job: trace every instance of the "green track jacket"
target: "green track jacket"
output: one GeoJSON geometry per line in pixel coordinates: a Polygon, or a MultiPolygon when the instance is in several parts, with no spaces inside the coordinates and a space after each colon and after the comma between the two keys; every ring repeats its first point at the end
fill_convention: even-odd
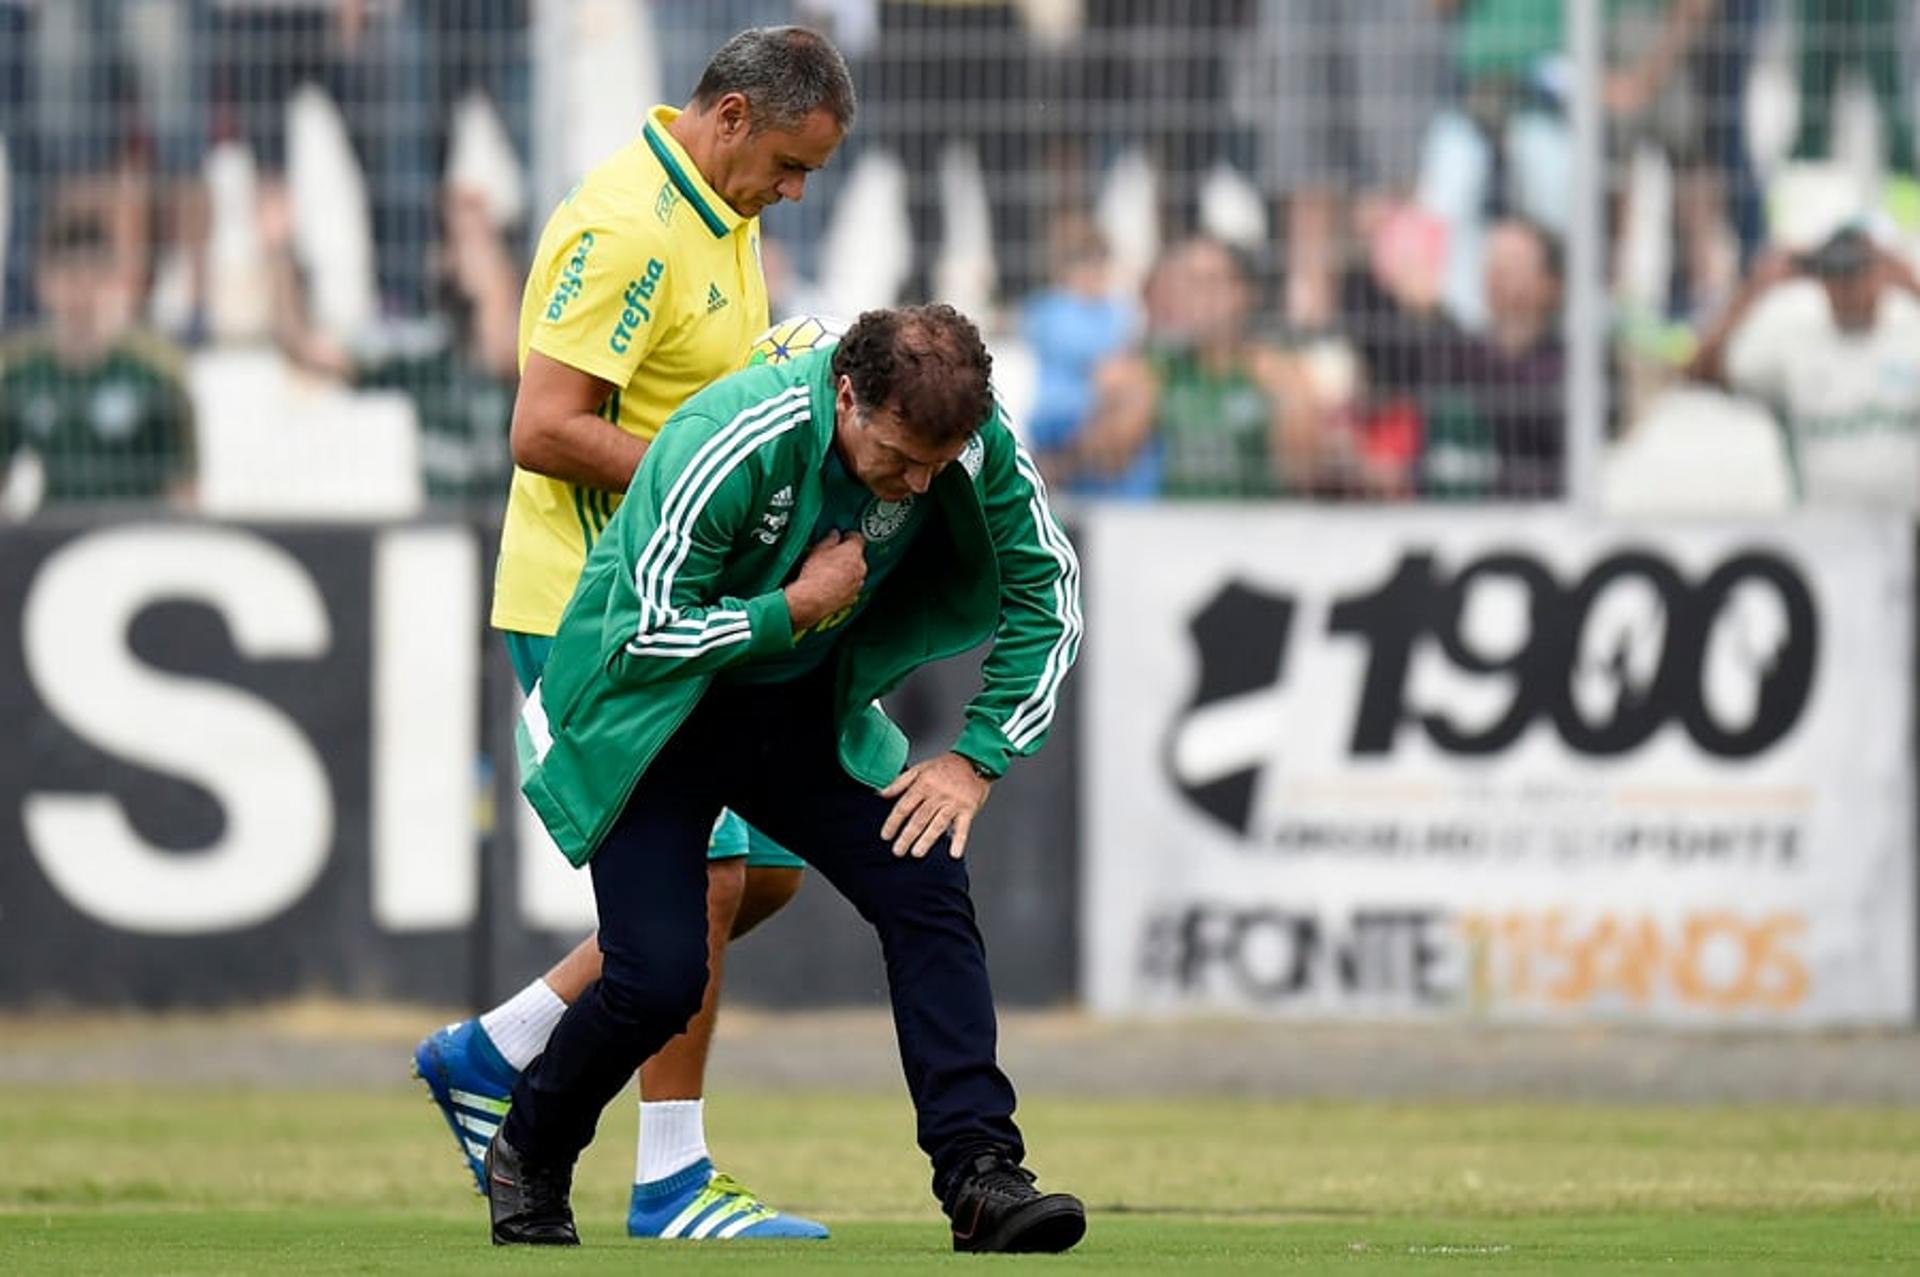
{"type": "MultiPolygon", "coordinates": [[[[744,660],[789,649],[793,635],[782,587],[803,557],[822,502],[820,471],[835,428],[829,348],[783,364],[756,366],[721,380],[687,401],[652,443],[624,501],[590,552],[541,679],[525,704],[517,733],[526,796],[562,851],[577,866],[589,861],[654,756],[693,709],[717,672],[744,660]]],[[[876,702],[917,668],[994,640],[955,750],[994,774],[1039,747],[1051,726],[1062,681],[1076,657],[1081,631],[1077,557],[1050,510],[1040,475],[997,411],[922,499],[936,502],[910,549],[833,651],[840,761],[850,776],[879,789],[899,774],[907,759],[908,741],[876,702]]]]}

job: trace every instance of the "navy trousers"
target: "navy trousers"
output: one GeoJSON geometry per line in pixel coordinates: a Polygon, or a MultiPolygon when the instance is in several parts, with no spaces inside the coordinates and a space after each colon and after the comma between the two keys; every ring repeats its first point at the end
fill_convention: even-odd
{"type": "Polygon", "coordinates": [[[936,1193],[954,1168],[988,1146],[1023,1157],[1012,1086],[996,1064],[996,1022],[982,938],[975,922],[965,863],[951,859],[944,839],[923,859],[895,858],[879,831],[892,804],[845,774],[837,760],[828,677],[817,675],[789,683],[757,686],[716,684],[653,762],[590,864],[600,925],[603,976],[572,1005],[516,1087],[503,1133],[514,1147],[533,1161],[570,1163],[591,1140],[599,1114],[641,1063],[682,1030],[701,1005],[706,979],[706,845],[716,815],[726,806],[810,862],[877,931],[885,964],[903,1070],[917,1114],[918,1142],[933,1163],[936,1193]]]}

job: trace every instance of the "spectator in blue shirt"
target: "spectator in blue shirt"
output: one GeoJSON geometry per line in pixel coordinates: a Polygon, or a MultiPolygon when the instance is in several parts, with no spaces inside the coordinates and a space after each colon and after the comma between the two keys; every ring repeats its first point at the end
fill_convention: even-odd
{"type": "MultiPolygon", "coordinates": [[[[1095,373],[1103,362],[1126,349],[1138,326],[1133,306],[1113,292],[1109,249],[1096,227],[1082,217],[1063,222],[1057,240],[1052,284],[1028,298],[1021,311],[1021,335],[1034,353],[1038,369],[1037,393],[1026,424],[1029,441],[1045,467],[1050,457],[1072,450],[1092,416],[1095,405],[1095,373]]],[[[1152,455],[1143,455],[1131,468],[1116,477],[1075,476],[1066,482],[1065,489],[1076,494],[1147,497],[1157,492],[1157,462],[1152,455]]]]}

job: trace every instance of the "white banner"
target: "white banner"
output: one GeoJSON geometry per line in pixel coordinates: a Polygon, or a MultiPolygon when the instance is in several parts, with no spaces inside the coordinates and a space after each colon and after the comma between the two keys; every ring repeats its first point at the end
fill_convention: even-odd
{"type": "Polygon", "coordinates": [[[1752,524],[1599,524],[1552,512],[1250,511],[1246,509],[1094,510],[1084,522],[1090,571],[1083,965],[1089,1000],[1102,1012],[1193,1011],[1818,1024],[1910,1021],[1914,1011],[1913,527],[1898,518],[1821,517],[1752,524]]]}

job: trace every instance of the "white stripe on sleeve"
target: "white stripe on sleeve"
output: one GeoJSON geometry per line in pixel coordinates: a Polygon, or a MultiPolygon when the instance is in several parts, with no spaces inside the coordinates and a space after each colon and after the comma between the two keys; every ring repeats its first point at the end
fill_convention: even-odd
{"type": "Polygon", "coordinates": [[[1055,615],[1062,629],[1048,652],[1040,678],[1033,692],[1020,703],[1000,728],[1014,749],[1024,749],[1042,736],[1053,720],[1059,688],[1077,653],[1083,629],[1078,589],[1079,565],[1069,540],[1047,511],[1044,479],[1022,446],[1015,440],[1016,467],[1032,491],[1028,506],[1038,541],[1060,568],[1052,588],[1055,615]]]}
{"type": "Polygon", "coordinates": [[[696,522],[708,502],[734,469],[761,447],[811,419],[808,387],[801,385],[743,411],[701,446],[674,482],[662,504],[661,520],[635,563],[635,581],[640,617],[635,636],[626,646],[631,655],[684,658],[751,639],[749,620],[740,609],[718,609],[698,619],[679,617],[671,601],[674,577],[692,547],[696,522]]]}

